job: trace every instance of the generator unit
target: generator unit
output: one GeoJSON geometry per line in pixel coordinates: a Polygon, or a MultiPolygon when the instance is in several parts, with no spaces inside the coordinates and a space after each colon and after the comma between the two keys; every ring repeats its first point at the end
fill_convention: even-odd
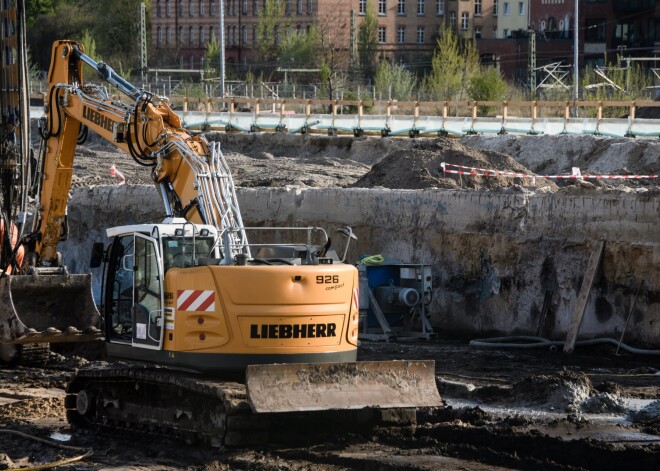
{"type": "Polygon", "coordinates": [[[360,300],[360,338],[368,340],[383,340],[387,341],[408,337],[430,339],[434,333],[427,316],[427,308],[432,296],[432,278],[431,265],[407,263],[387,260],[382,257],[365,257],[357,266],[359,274],[360,300]]]}

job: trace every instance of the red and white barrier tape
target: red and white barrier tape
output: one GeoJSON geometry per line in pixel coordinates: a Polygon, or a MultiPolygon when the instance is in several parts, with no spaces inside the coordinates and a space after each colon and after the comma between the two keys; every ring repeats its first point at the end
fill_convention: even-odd
{"type": "Polygon", "coordinates": [[[617,179],[621,180],[626,179],[652,179],[659,178],[660,175],[586,175],[578,173],[571,175],[535,175],[505,171],[463,166],[444,162],[440,164],[444,173],[463,175],[488,177],[499,176],[518,178],[535,178],[558,179],[617,179]],[[450,170],[446,168],[447,166],[458,168],[466,169],[471,171],[450,170]]]}

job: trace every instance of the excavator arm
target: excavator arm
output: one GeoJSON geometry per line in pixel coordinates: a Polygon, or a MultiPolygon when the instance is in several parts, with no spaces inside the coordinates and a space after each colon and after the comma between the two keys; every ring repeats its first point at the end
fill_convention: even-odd
{"type": "MultiPolygon", "coordinates": [[[[75,150],[80,137],[90,129],[144,166],[149,167],[155,184],[159,187],[168,216],[183,217],[193,223],[211,224],[220,229],[243,226],[235,200],[227,192],[233,193],[233,187],[228,189],[229,171],[217,147],[209,145],[204,137],[189,134],[182,128],[181,121],[168,104],[168,100],[135,87],[118,75],[106,64],[97,62],[84,54],[82,45],[72,41],[58,41],[53,46],[46,107],[48,117],[42,127],[42,137],[47,140],[42,165],[43,170],[39,192],[41,208],[34,231],[37,235],[32,251],[42,263],[58,264],[57,245],[66,229],[66,206],[72,179],[75,150]],[[100,78],[117,88],[126,97],[121,101],[111,96],[105,86],[85,84],[83,77],[84,64],[95,70],[100,78]]],[[[248,251],[245,232],[231,232],[236,254],[248,251]]]]}

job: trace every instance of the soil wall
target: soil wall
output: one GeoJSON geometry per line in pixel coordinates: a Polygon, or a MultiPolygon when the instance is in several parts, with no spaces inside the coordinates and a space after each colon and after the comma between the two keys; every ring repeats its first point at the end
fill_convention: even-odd
{"type": "MultiPolygon", "coordinates": [[[[362,255],[379,253],[406,262],[427,263],[433,265],[434,289],[430,310],[434,327],[444,335],[484,336],[488,335],[537,334],[545,299],[547,315],[541,331],[544,336],[555,339],[565,338],[594,240],[606,239],[602,263],[594,283],[580,331],[580,337],[620,337],[640,282],[644,281],[627,328],[624,342],[660,347],[660,200],[656,191],[624,192],[589,190],[534,193],[515,188],[501,191],[403,190],[371,189],[280,189],[259,188],[238,190],[245,225],[321,225],[333,234],[336,227],[349,224],[360,238],[349,252],[349,260],[357,261],[362,255]]],[[[101,227],[160,220],[162,208],[155,189],[146,186],[76,188],[69,205],[70,239],[61,245],[65,261],[73,273],[87,271],[92,242],[105,240],[101,227]]],[[[94,289],[98,292],[99,270],[92,270],[97,279],[94,289]]]]}

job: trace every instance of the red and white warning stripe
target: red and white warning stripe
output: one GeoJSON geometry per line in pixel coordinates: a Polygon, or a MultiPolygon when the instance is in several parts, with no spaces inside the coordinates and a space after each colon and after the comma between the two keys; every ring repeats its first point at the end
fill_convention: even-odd
{"type": "Polygon", "coordinates": [[[558,179],[617,179],[621,180],[626,179],[652,179],[659,178],[660,175],[592,175],[584,174],[562,175],[535,175],[505,171],[464,166],[442,162],[441,165],[444,173],[463,175],[488,177],[495,176],[500,176],[518,178],[535,178],[558,179]],[[445,167],[451,167],[465,169],[470,171],[452,170],[445,167]]]}
{"type": "Polygon", "coordinates": [[[215,291],[211,290],[178,290],[177,295],[177,310],[183,311],[202,312],[210,312],[215,311],[215,291]]]}
{"type": "Polygon", "coordinates": [[[353,306],[355,310],[359,310],[359,290],[358,288],[354,288],[353,291],[353,306]]]}

